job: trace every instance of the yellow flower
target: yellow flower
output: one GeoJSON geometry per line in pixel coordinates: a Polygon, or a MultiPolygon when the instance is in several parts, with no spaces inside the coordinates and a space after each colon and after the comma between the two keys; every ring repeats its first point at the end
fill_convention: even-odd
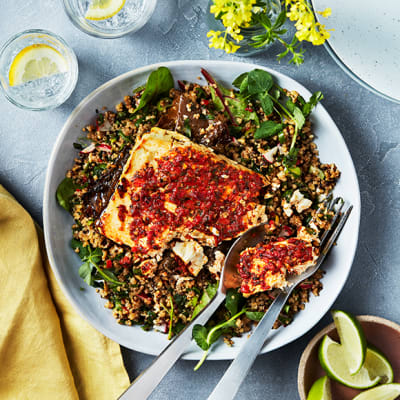
{"type": "Polygon", "coordinates": [[[332,12],[331,8],[326,8],[325,10],[321,12],[319,10],[318,13],[319,14],[324,17],[326,18],[330,16],[332,12]]]}
{"type": "MultiPolygon", "coordinates": [[[[330,37],[330,33],[325,27],[325,26],[316,21],[313,13],[307,0],[285,0],[285,5],[288,11],[287,14],[288,18],[295,23],[296,31],[297,29],[296,36],[299,41],[308,41],[315,45],[321,45],[330,37]]],[[[323,11],[318,13],[325,17],[331,16],[331,9],[328,8],[323,11]]]]}
{"type": "Polygon", "coordinates": [[[219,31],[214,31],[212,30],[207,33],[207,37],[209,37],[209,47],[223,50],[228,53],[233,53],[237,51],[240,47],[241,46],[236,45],[231,41],[226,40],[226,31],[224,36],[221,36],[223,32],[219,31]]]}

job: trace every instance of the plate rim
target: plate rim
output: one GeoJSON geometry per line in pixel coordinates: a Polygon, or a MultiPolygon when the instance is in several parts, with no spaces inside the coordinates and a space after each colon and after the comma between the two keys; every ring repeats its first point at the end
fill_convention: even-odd
{"type": "MultiPolygon", "coordinates": [[[[150,351],[142,345],[136,343],[134,347],[130,344],[119,342],[109,334],[105,328],[96,322],[92,316],[85,314],[80,308],[78,303],[69,291],[56,267],[55,257],[50,246],[49,219],[49,210],[51,195],[49,191],[51,176],[52,171],[56,162],[56,157],[62,144],[64,137],[66,137],[69,130],[75,117],[98,93],[111,86],[132,76],[151,71],[161,66],[172,67],[183,66],[200,66],[206,64],[212,64],[220,66],[232,66],[232,64],[239,64],[249,70],[259,68],[267,71],[278,78],[288,79],[296,83],[303,90],[302,94],[311,95],[310,91],[299,82],[287,75],[264,66],[246,62],[214,60],[176,60],[156,63],[140,67],[124,73],[115,77],[99,86],[82,99],[69,115],[62,127],[53,146],[47,168],[44,187],[43,206],[43,223],[46,249],[50,265],[58,283],[67,298],[81,317],[98,331],[107,337],[121,345],[132,350],[151,355],[158,355],[158,351],[150,351]]],[[[325,313],[321,315],[318,319],[308,326],[306,330],[293,336],[284,344],[273,346],[267,349],[265,345],[259,354],[263,354],[285,346],[298,339],[309,331],[319,322],[339,296],[349,276],[358,246],[361,212],[361,204],[359,183],[354,163],[349,150],[339,129],[326,109],[321,105],[319,105],[325,113],[339,133],[338,138],[343,144],[353,168],[354,173],[356,200],[353,211],[353,218],[356,218],[355,244],[352,253],[348,259],[350,264],[349,268],[341,286],[329,305],[325,313]]],[[[224,356],[219,355],[215,357],[215,353],[211,353],[208,358],[210,360],[229,360],[233,357],[228,354],[224,356]]],[[[182,359],[191,360],[197,360],[201,357],[192,352],[182,354],[182,359]]]]}
{"type": "MultiPolygon", "coordinates": [[[[329,42],[329,38],[323,43],[324,47],[328,53],[331,57],[336,63],[347,75],[364,88],[376,95],[387,100],[392,102],[396,104],[400,104],[400,98],[395,98],[375,88],[359,76],[353,71],[351,69],[341,58],[338,53],[329,42]]],[[[313,8],[316,19],[319,20],[320,18],[316,12],[315,13],[316,8],[314,4],[315,0],[311,0],[312,10],[313,8]]]]}

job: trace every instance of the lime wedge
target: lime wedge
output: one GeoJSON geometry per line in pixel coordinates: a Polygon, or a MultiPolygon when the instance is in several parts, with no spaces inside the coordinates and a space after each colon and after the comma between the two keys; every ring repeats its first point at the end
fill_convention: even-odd
{"type": "Polygon", "coordinates": [[[43,44],[32,44],[34,45],[27,46],[16,55],[10,67],[9,74],[9,82],[10,86],[14,86],[58,73],[64,72],[68,69],[67,62],[61,53],[49,45],[43,44]]]}
{"type": "Polygon", "coordinates": [[[336,328],[339,334],[340,342],[344,349],[343,356],[351,375],[356,374],[361,368],[364,362],[366,353],[366,340],[361,326],[355,317],[350,314],[343,311],[333,310],[332,314],[336,328]]]}
{"type": "Polygon", "coordinates": [[[370,351],[368,348],[365,363],[357,374],[351,375],[348,368],[345,355],[346,349],[338,343],[332,340],[329,336],[325,336],[319,348],[319,358],[321,365],[324,369],[329,377],[343,384],[344,385],[352,388],[361,389],[369,388],[374,386],[383,378],[380,376],[370,376],[368,368],[370,364],[374,365],[376,358],[374,357],[375,353],[370,351]]]}
{"type": "Polygon", "coordinates": [[[111,18],[115,15],[123,8],[125,4],[125,0],[92,0],[88,9],[84,17],[89,20],[103,20],[111,18]]]}
{"type": "Polygon", "coordinates": [[[370,345],[368,345],[366,359],[363,367],[364,367],[368,370],[370,377],[374,377],[378,376],[381,377],[380,383],[388,384],[393,382],[394,374],[393,369],[389,361],[386,357],[381,351],[370,345]]]}
{"type": "Polygon", "coordinates": [[[324,376],[315,381],[310,390],[307,397],[307,400],[330,400],[332,399],[331,394],[330,382],[328,377],[324,376]]]}
{"type": "Polygon", "coordinates": [[[389,384],[385,384],[361,393],[352,399],[354,400],[393,400],[397,399],[400,394],[400,384],[396,383],[389,384]]]}

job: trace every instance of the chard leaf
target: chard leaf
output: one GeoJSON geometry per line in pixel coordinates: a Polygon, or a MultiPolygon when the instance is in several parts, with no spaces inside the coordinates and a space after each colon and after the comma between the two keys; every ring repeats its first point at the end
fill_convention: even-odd
{"type": "Polygon", "coordinates": [[[210,86],[209,86],[213,103],[215,108],[217,111],[221,111],[224,107],[221,100],[217,95],[214,87],[210,86]]]}
{"type": "Polygon", "coordinates": [[[251,320],[256,321],[260,321],[263,317],[265,313],[263,312],[258,312],[248,311],[244,314],[251,320]]]}
{"type": "MultiPolygon", "coordinates": [[[[248,108],[248,101],[243,97],[239,95],[235,97],[226,96],[224,99],[232,114],[236,118],[240,118],[247,122],[251,120],[255,122],[258,127],[259,124],[259,119],[255,111],[249,111],[245,109],[248,108]]],[[[217,111],[221,111],[224,108],[221,100],[216,94],[215,89],[210,85],[211,97],[212,95],[212,100],[217,111]]]]}
{"type": "Polygon", "coordinates": [[[60,206],[62,206],[65,210],[70,211],[71,209],[71,205],[70,203],[75,191],[78,187],[73,181],[71,178],[64,178],[59,185],[56,192],[56,198],[60,206]]]}
{"type": "Polygon", "coordinates": [[[255,140],[256,139],[265,139],[275,135],[282,131],[284,126],[283,124],[280,124],[273,121],[264,121],[256,131],[254,135],[255,140]]]}
{"type": "Polygon", "coordinates": [[[201,325],[198,324],[193,327],[192,334],[192,336],[196,343],[201,349],[205,351],[208,350],[210,346],[207,340],[208,331],[207,328],[201,325]]]}
{"type": "Polygon", "coordinates": [[[311,112],[312,110],[317,104],[320,101],[324,98],[323,94],[319,91],[318,91],[314,93],[313,93],[308,102],[303,106],[302,111],[304,115],[304,116],[308,116],[311,112]]]}
{"type": "Polygon", "coordinates": [[[164,95],[168,95],[169,91],[174,87],[174,83],[172,75],[169,69],[165,67],[159,67],[158,69],[152,72],[149,76],[146,84],[145,89],[140,99],[139,105],[134,112],[135,113],[143,108],[160,97],[164,95]]]}

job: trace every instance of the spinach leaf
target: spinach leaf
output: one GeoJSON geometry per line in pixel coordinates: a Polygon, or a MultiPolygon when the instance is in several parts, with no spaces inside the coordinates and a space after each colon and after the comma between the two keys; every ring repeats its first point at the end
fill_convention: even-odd
{"type": "Polygon", "coordinates": [[[62,206],[65,210],[70,211],[71,209],[71,200],[73,196],[75,191],[78,187],[79,186],[75,184],[71,178],[64,178],[59,185],[56,191],[56,198],[60,206],[62,206]]]}
{"type": "Polygon", "coordinates": [[[235,315],[238,311],[241,304],[243,300],[243,296],[237,290],[233,289],[228,289],[226,296],[225,302],[225,306],[228,310],[231,316],[235,315]]]}
{"type": "Polygon", "coordinates": [[[165,67],[160,67],[154,71],[150,74],[146,84],[145,89],[140,99],[139,105],[134,112],[135,113],[143,108],[163,95],[167,95],[172,88],[174,87],[174,83],[172,75],[169,69],[165,67]]]}
{"type": "Polygon", "coordinates": [[[258,94],[258,99],[265,114],[268,115],[272,114],[273,110],[273,102],[268,92],[264,92],[266,93],[262,93],[258,94]]]}
{"type": "Polygon", "coordinates": [[[192,334],[192,336],[196,343],[201,349],[205,351],[208,350],[210,345],[208,344],[207,339],[208,331],[206,327],[198,324],[193,327],[192,334]]]}
{"type": "Polygon", "coordinates": [[[251,320],[256,321],[260,321],[263,317],[265,313],[263,312],[258,312],[248,311],[244,314],[251,320]]]}
{"type": "Polygon", "coordinates": [[[250,71],[247,78],[247,90],[250,95],[262,93],[267,92],[272,88],[273,84],[273,79],[271,75],[266,71],[257,69],[253,69],[255,70],[250,71]]]}
{"type": "Polygon", "coordinates": [[[217,293],[218,283],[217,281],[216,283],[210,284],[207,287],[204,291],[200,300],[193,311],[192,318],[193,319],[198,315],[217,293]]]}
{"type": "Polygon", "coordinates": [[[308,116],[311,112],[312,110],[317,104],[320,101],[324,98],[323,94],[319,91],[315,92],[314,92],[307,103],[303,106],[302,111],[304,116],[308,116]]]}
{"type": "Polygon", "coordinates": [[[232,83],[233,86],[239,89],[240,89],[242,83],[248,76],[248,72],[245,72],[238,76],[232,83]]]}
{"type": "Polygon", "coordinates": [[[265,139],[275,135],[282,131],[284,126],[283,124],[280,124],[273,121],[264,121],[256,131],[254,135],[255,140],[256,139],[265,139]]]}

